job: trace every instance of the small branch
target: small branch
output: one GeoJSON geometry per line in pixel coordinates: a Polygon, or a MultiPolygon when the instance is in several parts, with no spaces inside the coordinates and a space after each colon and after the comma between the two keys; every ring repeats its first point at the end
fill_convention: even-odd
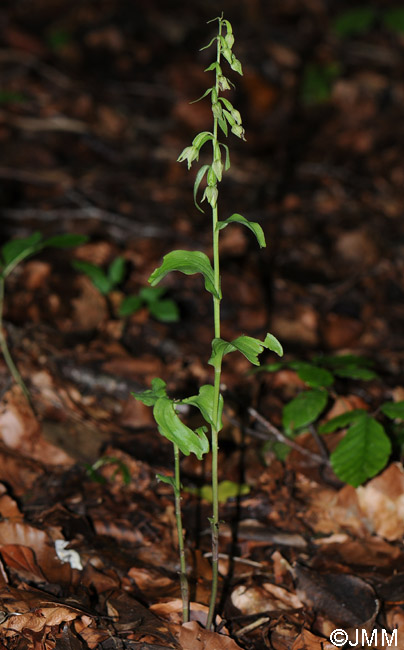
{"type": "MultiPolygon", "coordinates": [[[[287,445],[304,456],[313,460],[322,465],[330,465],[328,458],[326,458],[308,450],[287,437],[278,429],[261,415],[253,408],[248,409],[249,414],[263,426],[266,430],[270,432],[277,441],[287,445]]],[[[254,431],[248,428],[248,433],[254,435],[254,431]]]]}

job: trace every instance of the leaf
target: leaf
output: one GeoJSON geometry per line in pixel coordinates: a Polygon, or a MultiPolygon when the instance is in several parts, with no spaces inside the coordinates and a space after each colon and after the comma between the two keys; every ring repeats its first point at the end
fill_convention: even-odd
{"type": "Polygon", "coordinates": [[[312,390],[302,392],[283,408],[282,423],[286,433],[291,434],[297,430],[310,424],[316,420],[324,409],[328,400],[328,395],[326,391],[317,388],[312,390]]]}
{"type": "Polygon", "coordinates": [[[356,420],[361,416],[367,412],[363,409],[352,409],[354,410],[347,411],[329,420],[325,423],[319,426],[318,431],[319,433],[324,434],[331,433],[339,429],[344,428],[348,425],[352,423],[356,420]]]}
{"type": "Polygon", "coordinates": [[[206,164],[201,167],[198,172],[194,183],[194,191],[193,189],[194,203],[195,205],[199,211],[204,212],[202,208],[198,205],[197,198],[197,193],[201,182],[205,174],[210,167],[211,166],[206,164]]]}
{"type": "Polygon", "coordinates": [[[382,405],[380,409],[386,416],[392,419],[399,419],[404,420],[404,400],[399,402],[387,402],[382,405]]]}
{"type": "Polygon", "coordinates": [[[153,414],[158,426],[160,434],[178,446],[180,450],[184,455],[188,455],[193,452],[200,461],[203,455],[209,451],[209,442],[204,431],[200,428],[197,433],[184,424],[178,416],[175,410],[174,403],[166,397],[161,397],[156,402],[153,410],[153,414]]]}
{"type": "Polygon", "coordinates": [[[319,365],[324,365],[332,369],[343,367],[348,367],[350,368],[354,366],[359,367],[369,367],[373,365],[373,361],[366,357],[358,355],[347,354],[345,355],[320,355],[313,358],[313,362],[319,365]]]}
{"type": "Polygon", "coordinates": [[[336,62],[330,62],[325,64],[307,63],[304,69],[302,85],[302,98],[305,104],[313,104],[326,102],[330,99],[333,84],[340,73],[340,65],[336,62]]]}
{"type": "Polygon", "coordinates": [[[142,299],[145,302],[149,305],[154,302],[159,301],[162,296],[167,292],[167,287],[146,287],[148,286],[140,288],[139,295],[142,299]]]}
{"type": "Polygon", "coordinates": [[[235,213],[227,219],[223,221],[218,221],[216,228],[220,230],[226,227],[231,223],[235,222],[243,225],[250,229],[254,233],[259,244],[260,248],[266,247],[265,236],[261,226],[256,222],[252,222],[247,219],[239,214],[235,213]]]}
{"type": "Polygon", "coordinates": [[[283,353],[280,344],[272,334],[267,334],[265,341],[261,341],[255,338],[249,336],[243,335],[230,342],[220,339],[213,339],[212,344],[212,354],[208,363],[216,368],[220,367],[223,357],[227,354],[236,350],[240,352],[254,365],[259,365],[258,355],[266,348],[270,349],[274,351],[280,350],[281,354],[283,353]]]}
{"type": "Polygon", "coordinates": [[[89,239],[89,237],[85,235],[73,234],[66,233],[66,234],[57,235],[44,240],[43,247],[71,248],[86,243],[89,239]]]}
{"type": "Polygon", "coordinates": [[[196,273],[200,273],[204,276],[205,286],[206,290],[210,292],[216,299],[221,299],[220,289],[216,289],[213,269],[208,257],[203,253],[199,251],[176,250],[171,252],[164,256],[162,265],[153,271],[148,281],[153,286],[159,283],[166,275],[172,271],[179,271],[187,275],[191,275],[196,273]]]}
{"type": "Polygon", "coordinates": [[[132,296],[128,296],[123,299],[119,307],[118,313],[120,317],[124,317],[129,316],[139,310],[143,303],[142,297],[133,295],[132,296]]]}
{"type": "Polygon", "coordinates": [[[151,383],[152,388],[141,392],[133,392],[131,393],[134,398],[147,406],[154,406],[158,399],[162,397],[167,397],[166,388],[166,382],[159,378],[154,378],[151,383]]]}
{"type": "Polygon", "coordinates": [[[206,131],[199,133],[194,139],[192,143],[192,144],[196,149],[200,150],[201,147],[209,140],[213,140],[213,135],[211,132],[206,131]]]}
{"type": "Polygon", "coordinates": [[[160,482],[162,482],[169,485],[173,488],[175,494],[179,493],[178,492],[174,477],[160,474],[156,474],[156,479],[160,482]]]}
{"type": "Polygon", "coordinates": [[[376,475],[386,464],[391,452],[391,443],[384,430],[383,426],[368,414],[362,414],[349,429],[346,435],[341,441],[336,449],[330,456],[330,461],[336,475],[343,481],[355,487],[360,485],[370,478],[376,475]]]}
{"type": "Polygon", "coordinates": [[[334,381],[333,375],[327,370],[308,363],[302,363],[300,367],[296,368],[296,371],[300,379],[305,382],[308,386],[313,387],[326,387],[332,385],[334,381]]]}
{"type": "Polygon", "coordinates": [[[124,278],[126,266],[126,260],[122,256],[118,256],[113,260],[109,266],[108,271],[108,278],[110,282],[111,288],[116,286],[120,284],[124,278]]]}
{"type": "MultiPolygon", "coordinates": [[[[216,61],[211,64],[204,70],[205,72],[215,70],[217,71],[219,75],[222,73],[221,67],[219,63],[216,61]]],[[[212,90],[211,88],[210,90],[212,90]]]]}
{"type": "Polygon", "coordinates": [[[40,232],[36,232],[26,238],[20,238],[12,240],[3,245],[1,249],[3,263],[4,265],[2,272],[3,277],[7,276],[19,262],[38,251],[43,247],[42,239],[42,235],[40,232]]]}
{"type": "Polygon", "coordinates": [[[182,404],[190,404],[197,407],[200,411],[206,422],[208,422],[211,426],[215,427],[217,431],[220,431],[222,427],[223,395],[219,394],[219,406],[218,421],[217,425],[214,421],[213,405],[214,399],[214,387],[208,384],[200,387],[198,395],[187,398],[181,401],[182,404]]]}
{"type": "MultiPolygon", "coordinates": [[[[226,172],[230,167],[230,159],[229,148],[226,144],[222,143],[220,143],[220,147],[221,146],[225,149],[226,155],[225,161],[225,165],[224,167],[226,172]]],[[[227,126],[225,122],[226,128],[227,130],[227,126]]]]}
{"type": "Polygon", "coordinates": [[[334,373],[338,376],[344,378],[358,379],[360,380],[369,381],[377,378],[379,376],[372,369],[355,366],[351,366],[347,365],[347,367],[335,368],[334,373]]]}
{"type": "Polygon", "coordinates": [[[387,10],[384,14],[382,19],[385,26],[395,31],[400,33],[404,33],[404,9],[399,7],[398,7],[387,10]]]}
{"type": "MultiPolygon", "coordinates": [[[[225,503],[229,499],[243,496],[249,494],[250,490],[249,486],[245,484],[239,484],[228,480],[224,480],[218,484],[218,499],[219,503],[225,503]]],[[[211,503],[213,502],[212,491],[212,485],[204,485],[198,488],[187,488],[186,491],[197,495],[198,497],[211,503]]]]}
{"type": "Polygon", "coordinates": [[[109,279],[101,268],[89,262],[82,260],[73,260],[72,264],[75,269],[82,272],[90,278],[96,288],[104,295],[108,294],[111,289],[111,283],[109,279]]]}
{"type": "MultiPolygon", "coordinates": [[[[200,47],[200,51],[202,51],[209,48],[217,39],[218,37],[216,36],[214,37],[213,37],[209,43],[201,48],[200,47]]],[[[214,20],[216,20],[215,18],[214,20]]]]}
{"type": "Polygon", "coordinates": [[[283,355],[283,348],[281,344],[275,336],[269,333],[267,333],[266,337],[263,344],[268,349],[274,352],[279,356],[282,357],[283,355]]]}
{"type": "Polygon", "coordinates": [[[197,99],[190,102],[190,104],[192,104],[196,103],[200,101],[212,92],[213,88],[211,88],[213,87],[209,88],[204,92],[202,96],[201,96],[197,99]]]}
{"type": "Polygon", "coordinates": [[[180,318],[179,310],[177,305],[174,301],[170,299],[162,300],[154,301],[150,302],[148,306],[150,314],[159,321],[169,323],[174,322],[178,322],[180,318]]]}
{"type": "Polygon", "coordinates": [[[374,22],[377,15],[376,10],[368,6],[363,7],[356,7],[343,12],[334,21],[332,27],[334,33],[343,38],[364,33],[369,30],[374,22]]]}

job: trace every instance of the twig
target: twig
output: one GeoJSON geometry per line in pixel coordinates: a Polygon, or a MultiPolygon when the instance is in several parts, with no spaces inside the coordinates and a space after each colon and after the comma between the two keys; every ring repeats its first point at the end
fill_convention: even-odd
{"type": "MultiPolygon", "coordinates": [[[[310,459],[314,460],[322,465],[328,465],[330,464],[328,459],[306,449],[287,437],[278,429],[261,415],[253,408],[249,408],[248,411],[251,416],[256,420],[268,431],[276,438],[276,440],[285,444],[310,459]]],[[[255,434],[254,430],[248,429],[248,433],[255,434]]]]}

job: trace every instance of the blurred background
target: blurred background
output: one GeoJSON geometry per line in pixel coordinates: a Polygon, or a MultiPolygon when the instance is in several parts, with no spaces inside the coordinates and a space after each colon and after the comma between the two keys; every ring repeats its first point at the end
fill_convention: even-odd
{"type": "Polygon", "coordinates": [[[0,226],[2,239],[42,230],[45,235],[68,231],[84,233],[126,252],[136,268],[138,285],[144,284],[156,260],[173,247],[209,249],[210,233],[209,216],[197,212],[191,199],[194,174],[175,161],[197,132],[209,128],[211,117],[209,100],[190,105],[213,81],[203,70],[212,62],[212,50],[198,51],[215,34],[215,25],[205,24],[222,10],[233,25],[236,55],[244,65],[244,77],[231,76],[237,88],[228,95],[242,114],[247,143],[231,137],[232,166],[221,186],[221,207],[223,218],[236,211],[263,224],[269,246],[261,253],[247,233],[236,227],[223,232],[222,246],[224,282],[229,299],[223,315],[230,327],[258,333],[268,325],[290,351],[356,349],[378,354],[395,374],[402,370],[404,311],[404,166],[404,9],[400,2],[352,2],[317,0],[241,0],[237,2],[142,0],[2,0],[0,11],[0,226]]]}

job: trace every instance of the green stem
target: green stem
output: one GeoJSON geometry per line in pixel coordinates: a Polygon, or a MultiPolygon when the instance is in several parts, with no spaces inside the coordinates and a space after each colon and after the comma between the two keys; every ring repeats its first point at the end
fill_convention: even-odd
{"type": "MultiPolygon", "coordinates": [[[[213,420],[216,425],[211,427],[212,469],[212,517],[210,521],[211,526],[212,552],[212,582],[208,616],[207,621],[207,629],[212,628],[214,618],[218,587],[219,520],[218,487],[218,433],[220,428],[219,417],[219,405],[221,374],[221,365],[215,369],[213,408],[213,420]]],[[[219,240],[219,232],[217,228],[218,216],[217,203],[212,209],[213,266],[215,287],[217,294],[221,296],[220,283],[219,240]]],[[[215,338],[220,338],[221,321],[220,314],[220,298],[213,296],[214,318],[214,332],[215,338]]],[[[212,146],[214,156],[217,145],[218,119],[214,116],[214,122],[212,146]]],[[[219,19],[219,35],[217,41],[217,62],[220,66],[220,40],[222,25],[221,19],[219,19]]],[[[216,93],[219,94],[218,74],[216,70],[216,93]]]]}
{"type": "Polygon", "coordinates": [[[30,394],[11,356],[3,330],[3,318],[4,296],[4,277],[0,275],[0,348],[5,361],[12,376],[15,381],[19,386],[30,405],[31,405],[30,394]]]}
{"type": "Polygon", "coordinates": [[[184,540],[181,509],[181,492],[180,469],[180,465],[179,450],[178,446],[174,443],[175,473],[175,513],[177,526],[180,563],[180,584],[182,601],[183,615],[183,622],[185,623],[189,621],[189,588],[187,575],[184,540]]]}

